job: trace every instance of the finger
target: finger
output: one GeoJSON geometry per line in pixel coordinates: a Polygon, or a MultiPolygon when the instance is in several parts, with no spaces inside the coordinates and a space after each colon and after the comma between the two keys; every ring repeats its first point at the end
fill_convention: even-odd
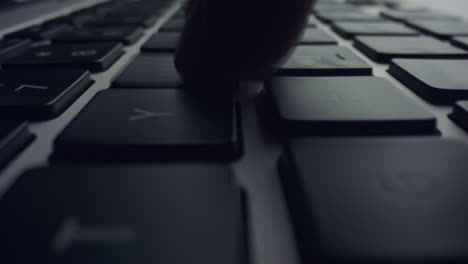
{"type": "Polygon", "coordinates": [[[190,81],[197,80],[227,79],[232,80],[255,79],[263,79],[274,71],[276,65],[295,44],[307,22],[310,10],[314,0],[296,0],[290,1],[280,0],[191,0],[189,7],[187,21],[176,55],[176,67],[183,78],[190,81]]]}

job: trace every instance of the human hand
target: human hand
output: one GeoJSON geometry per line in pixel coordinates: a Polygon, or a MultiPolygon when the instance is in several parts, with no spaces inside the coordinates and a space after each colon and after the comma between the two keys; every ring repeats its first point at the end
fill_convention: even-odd
{"type": "Polygon", "coordinates": [[[229,80],[261,80],[271,75],[280,62],[297,43],[302,31],[306,26],[310,11],[315,0],[190,0],[187,7],[187,22],[177,51],[175,63],[177,68],[183,79],[187,82],[196,81],[229,80]]]}

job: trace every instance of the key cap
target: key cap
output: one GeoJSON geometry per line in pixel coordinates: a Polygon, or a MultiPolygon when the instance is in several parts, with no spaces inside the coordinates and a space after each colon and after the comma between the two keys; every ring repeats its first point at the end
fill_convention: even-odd
{"type": "Polygon", "coordinates": [[[74,68],[87,69],[93,72],[99,72],[108,69],[123,53],[122,44],[118,43],[82,43],[80,44],[59,44],[39,46],[28,51],[6,62],[3,66],[7,69],[14,69],[37,68],[41,69],[48,68],[74,68]]]}
{"type": "Polygon", "coordinates": [[[27,49],[31,43],[31,41],[30,40],[20,39],[3,39],[5,40],[0,40],[0,63],[1,63],[8,60],[15,56],[16,56],[27,49]]]}
{"type": "Polygon", "coordinates": [[[186,17],[186,12],[182,9],[178,11],[170,18],[175,19],[185,19],[186,17]]]}
{"type": "Polygon", "coordinates": [[[90,21],[94,20],[99,17],[97,14],[91,11],[87,11],[85,10],[86,11],[77,12],[69,16],[64,17],[63,20],[63,21],[72,25],[76,27],[80,27],[84,25],[86,23],[90,21]]]}
{"type": "Polygon", "coordinates": [[[25,122],[21,121],[13,120],[0,120],[0,169],[5,167],[15,156],[34,140],[34,136],[29,131],[25,122]]]}
{"type": "Polygon", "coordinates": [[[428,101],[437,104],[444,104],[451,103],[460,99],[468,99],[468,88],[466,84],[468,83],[468,77],[465,70],[468,68],[468,60],[443,60],[413,59],[395,59],[390,63],[389,73],[418,95],[428,101]]]}
{"type": "Polygon", "coordinates": [[[452,113],[448,115],[449,118],[459,126],[465,130],[466,131],[468,131],[468,101],[458,101],[454,106],[452,113]]]}
{"type": "Polygon", "coordinates": [[[84,70],[9,70],[5,71],[0,71],[0,118],[5,119],[16,119],[39,120],[51,119],[59,115],[85,91],[92,83],[88,71],[84,70]]]}
{"type": "Polygon", "coordinates": [[[79,29],[59,35],[53,38],[54,42],[76,43],[85,42],[121,42],[127,45],[135,43],[138,40],[143,36],[143,29],[139,27],[106,27],[104,28],[87,28],[79,29]]]}
{"type": "Polygon", "coordinates": [[[306,29],[303,34],[301,41],[300,39],[300,44],[313,44],[317,45],[318,44],[322,45],[327,44],[337,44],[336,40],[328,34],[323,31],[324,30],[316,29],[306,29]]]}
{"type": "Polygon", "coordinates": [[[434,36],[441,39],[449,39],[454,36],[464,36],[462,35],[468,36],[468,23],[464,22],[456,21],[421,21],[415,20],[417,21],[408,21],[408,25],[417,29],[424,33],[434,36]]]}
{"type": "Polygon", "coordinates": [[[202,159],[213,160],[237,158],[241,152],[240,125],[238,116],[232,95],[225,93],[214,96],[201,93],[193,93],[178,89],[136,90],[111,89],[100,92],[60,135],[55,141],[56,151],[54,158],[62,160],[124,160],[197,160],[202,159]]]}
{"type": "Polygon", "coordinates": [[[376,15],[364,13],[347,13],[349,12],[341,13],[337,13],[333,12],[329,13],[322,12],[316,14],[317,18],[318,18],[323,21],[323,22],[328,23],[339,21],[355,21],[370,22],[374,22],[385,21],[383,18],[376,15]]]}
{"type": "Polygon", "coordinates": [[[305,263],[403,263],[407,264],[426,263],[466,263],[468,252],[468,238],[466,234],[468,218],[466,211],[467,198],[466,194],[468,169],[466,158],[468,154],[467,145],[460,141],[431,138],[369,139],[294,139],[287,145],[284,157],[280,165],[283,184],[297,239],[305,263]]]}
{"type": "Polygon", "coordinates": [[[185,24],[185,19],[171,19],[159,30],[162,32],[182,32],[183,29],[185,24]]]}
{"type": "Polygon", "coordinates": [[[295,50],[291,56],[278,70],[275,74],[277,76],[326,76],[349,75],[372,75],[372,68],[366,63],[348,49],[343,47],[335,46],[312,46],[300,45],[295,50]]]}
{"type": "Polygon", "coordinates": [[[46,24],[44,25],[40,26],[35,26],[10,34],[5,37],[10,38],[30,38],[36,40],[40,40],[49,39],[57,35],[67,31],[71,30],[71,26],[64,24],[46,24]]]}
{"type": "Polygon", "coordinates": [[[415,37],[357,37],[353,45],[371,59],[378,62],[387,62],[393,58],[434,58],[441,59],[468,58],[468,53],[460,49],[456,48],[445,42],[442,42],[432,38],[420,36],[415,37]]]}
{"type": "Polygon", "coordinates": [[[451,40],[451,44],[462,49],[467,50],[468,50],[468,37],[456,37],[451,40]]]}
{"type": "Polygon", "coordinates": [[[135,15],[131,16],[127,16],[115,17],[102,17],[94,19],[89,21],[84,24],[86,27],[95,26],[113,26],[111,27],[118,26],[140,26],[149,27],[155,24],[159,18],[153,15],[149,16],[137,16],[135,15]]]}
{"type": "Polygon", "coordinates": [[[32,170],[21,176],[0,203],[0,223],[2,259],[6,263],[108,263],[123,264],[146,263],[171,264],[195,263],[214,264],[239,264],[248,263],[245,229],[245,221],[242,210],[240,189],[236,185],[230,171],[223,165],[161,165],[130,167],[115,165],[111,167],[57,167],[32,170]]]}
{"type": "Polygon", "coordinates": [[[419,103],[409,98],[389,82],[382,78],[374,77],[276,77],[267,83],[268,97],[276,114],[276,127],[280,133],[289,136],[349,136],[431,134],[436,133],[436,118],[419,103]]]}
{"type": "Polygon", "coordinates": [[[156,53],[151,54],[147,53],[142,55],[137,56],[134,60],[113,83],[113,87],[118,88],[177,88],[182,85],[182,81],[174,65],[174,58],[172,54],[156,53]]]}
{"type": "Polygon", "coordinates": [[[389,11],[384,11],[380,12],[380,15],[389,19],[390,19],[398,21],[402,21],[402,22],[410,20],[414,21],[417,20],[421,21],[425,20],[432,21],[456,21],[460,19],[458,18],[453,16],[437,13],[425,11],[405,11],[391,10],[387,10],[389,11]]]}
{"type": "Polygon", "coordinates": [[[154,35],[143,45],[142,50],[144,52],[175,52],[176,49],[180,38],[181,33],[171,32],[162,32],[154,35]]]}
{"type": "Polygon", "coordinates": [[[344,38],[353,38],[356,36],[363,35],[386,36],[412,36],[419,35],[418,32],[404,25],[398,23],[392,22],[339,22],[331,24],[331,28],[337,33],[344,38]]]}

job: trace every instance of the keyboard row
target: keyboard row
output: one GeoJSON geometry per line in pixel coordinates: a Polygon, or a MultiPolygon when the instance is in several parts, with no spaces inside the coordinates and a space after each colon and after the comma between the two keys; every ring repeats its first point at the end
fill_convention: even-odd
{"type": "MultiPolygon", "coordinates": [[[[184,86],[174,67],[172,53],[175,49],[180,32],[162,32],[156,34],[143,46],[142,51],[114,82],[111,90],[101,92],[85,109],[57,140],[54,157],[72,159],[107,160],[158,159],[177,157],[211,159],[215,157],[232,158],[238,157],[242,154],[241,124],[238,107],[231,96],[219,96],[207,88],[207,94],[200,93],[196,95],[184,89],[168,90],[184,86]],[[209,109],[216,109],[220,104],[227,107],[216,116],[211,115],[209,109]],[[155,109],[154,102],[163,102],[168,106],[164,109],[155,109]],[[179,110],[187,101],[194,101],[190,109],[179,110]],[[157,134],[153,131],[162,124],[168,129],[157,134]],[[121,103],[135,102],[123,111],[121,103]],[[98,127],[100,132],[84,137],[86,131],[96,131],[98,127]],[[199,119],[190,118],[190,113],[198,113],[199,119]],[[145,135],[133,142],[134,134],[145,135]],[[142,99],[154,97],[153,101],[145,103],[142,99]],[[198,110],[202,105],[211,105],[203,111],[198,110]],[[111,131],[121,131],[122,135],[116,135],[111,131]],[[98,109],[93,104],[106,106],[98,109]],[[162,146],[167,139],[172,143],[162,146]],[[109,115],[114,115],[115,119],[109,120],[109,115]],[[104,138],[113,138],[105,143],[104,138]]],[[[372,73],[371,67],[348,49],[334,45],[315,45],[310,43],[299,45],[291,58],[266,85],[266,91],[262,99],[276,115],[272,116],[274,130],[286,136],[327,136],[438,134],[435,117],[420,104],[407,98],[390,83],[382,79],[364,76],[372,73]],[[289,77],[294,75],[309,76],[363,76],[331,78],[319,77],[289,77]],[[293,65],[300,65],[303,59],[303,69],[293,65]]],[[[9,69],[5,70],[0,72],[3,102],[0,106],[2,119],[42,120],[57,117],[84,92],[93,82],[86,70],[40,70],[9,69]]],[[[464,60],[415,60],[399,59],[392,61],[389,72],[422,98],[434,103],[451,104],[458,100],[468,99],[461,71],[468,62],[464,60]]],[[[463,128],[467,127],[467,109],[464,102],[459,102],[450,117],[463,128]]],[[[95,56],[84,49],[75,51],[76,55],[95,56]]],[[[120,44],[98,44],[114,51],[120,44]]],[[[54,52],[43,50],[35,54],[49,54],[54,52]]],[[[63,58],[63,63],[80,64],[63,58]]],[[[96,58],[98,64],[112,64],[96,58]]],[[[55,67],[74,68],[57,63],[55,67]]],[[[112,59],[108,53],[100,57],[112,59]]],[[[231,87],[236,84],[224,84],[231,87]]]]}
{"type": "MultiPolygon", "coordinates": [[[[109,165],[79,166],[67,165],[36,169],[26,172],[2,198],[0,205],[0,240],[2,259],[10,263],[26,264],[35,261],[51,263],[155,263],[248,263],[248,218],[245,193],[235,184],[231,172],[224,164],[139,164],[125,165],[116,163],[109,165]]],[[[293,139],[287,142],[285,152],[279,162],[280,175],[300,250],[304,263],[465,263],[467,259],[466,212],[466,192],[468,167],[465,161],[468,151],[468,146],[462,142],[429,138],[382,138],[293,139]]]]}

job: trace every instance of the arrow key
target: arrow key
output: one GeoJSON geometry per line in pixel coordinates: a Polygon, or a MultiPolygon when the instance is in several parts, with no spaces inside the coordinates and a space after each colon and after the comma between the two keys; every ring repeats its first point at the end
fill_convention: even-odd
{"type": "Polygon", "coordinates": [[[146,160],[195,160],[232,159],[240,156],[241,148],[239,117],[232,95],[222,94],[212,97],[200,93],[195,94],[179,89],[159,89],[155,90],[139,89],[113,89],[102,91],[95,96],[84,110],[65,129],[55,141],[56,150],[53,156],[54,160],[103,160],[107,161],[146,160]]]}
{"type": "Polygon", "coordinates": [[[0,71],[0,119],[17,119],[40,120],[50,119],[59,115],[91,85],[92,81],[87,70],[25,70],[23,71],[11,70],[0,71]]]}

